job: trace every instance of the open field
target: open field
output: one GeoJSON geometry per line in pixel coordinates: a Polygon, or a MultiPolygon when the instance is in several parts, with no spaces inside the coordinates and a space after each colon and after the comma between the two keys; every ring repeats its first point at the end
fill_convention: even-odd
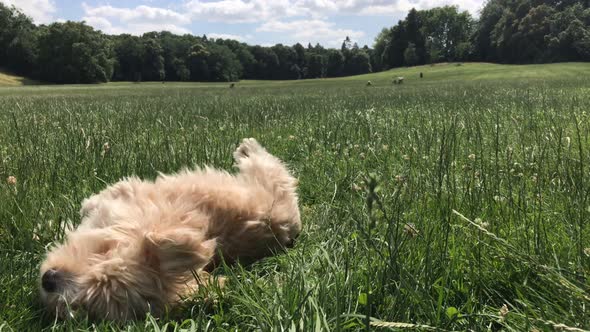
{"type": "Polygon", "coordinates": [[[135,331],[167,326],[169,331],[318,330],[365,330],[371,323],[387,327],[371,329],[408,329],[392,323],[418,324],[446,330],[504,331],[551,331],[561,326],[590,330],[590,63],[534,66],[507,66],[476,64],[427,66],[348,78],[286,82],[241,81],[233,90],[226,84],[152,83],[143,84],[113,83],[96,86],[40,86],[0,88],[0,331],[121,329],[135,331]],[[120,325],[87,322],[82,316],[60,323],[44,314],[38,299],[37,270],[47,245],[62,236],[65,224],[79,222],[78,210],[81,200],[127,174],[154,178],[158,172],[173,172],[185,166],[205,163],[231,170],[231,152],[243,137],[255,137],[274,154],[287,162],[299,179],[304,230],[292,251],[248,267],[223,267],[215,272],[230,279],[224,291],[212,290],[215,301],[203,301],[203,294],[161,319],[120,325]],[[389,83],[394,76],[406,76],[406,82],[400,86],[389,83]],[[16,186],[5,181],[10,176],[16,177],[16,186]],[[425,79],[416,78],[423,70],[425,79]]]}

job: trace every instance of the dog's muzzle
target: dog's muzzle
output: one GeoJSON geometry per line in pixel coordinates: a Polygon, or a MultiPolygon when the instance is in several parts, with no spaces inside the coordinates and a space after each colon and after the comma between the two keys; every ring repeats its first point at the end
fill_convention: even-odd
{"type": "Polygon", "coordinates": [[[56,292],[60,289],[63,279],[63,274],[58,271],[54,269],[48,269],[43,275],[41,279],[41,285],[43,289],[47,292],[51,293],[56,292]]]}

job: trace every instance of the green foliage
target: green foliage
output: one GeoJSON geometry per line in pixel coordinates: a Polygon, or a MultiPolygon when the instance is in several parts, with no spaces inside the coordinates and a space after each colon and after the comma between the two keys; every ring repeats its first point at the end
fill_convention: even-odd
{"type": "Polygon", "coordinates": [[[209,55],[208,59],[209,75],[207,81],[221,81],[225,82],[236,81],[241,77],[243,68],[240,62],[236,56],[227,46],[221,45],[209,45],[209,55]]]}
{"type": "Polygon", "coordinates": [[[278,44],[272,47],[272,49],[277,56],[278,61],[279,65],[278,71],[274,75],[276,79],[298,79],[302,77],[302,74],[300,64],[305,64],[306,59],[308,61],[310,60],[305,58],[305,53],[303,56],[303,62],[299,62],[299,55],[294,47],[285,46],[281,44],[278,44]]]}
{"type": "Polygon", "coordinates": [[[65,23],[54,23],[41,29],[38,41],[39,52],[38,61],[42,65],[39,69],[39,76],[42,80],[59,83],[90,83],[107,82],[113,74],[113,65],[111,45],[110,41],[106,36],[83,23],[69,21],[65,23]]]}
{"type": "Polygon", "coordinates": [[[360,49],[356,44],[349,49],[345,49],[342,52],[344,59],[343,75],[357,75],[370,72],[372,71],[371,65],[370,56],[365,49],[360,49]]]}
{"type": "Polygon", "coordinates": [[[136,81],[141,81],[142,65],[144,57],[144,51],[143,46],[144,46],[139,37],[128,35],[121,35],[114,39],[114,50],[117,60],[115,63],[113,79],[117,80],[136,81]]]}
{"type": "Polygon", "coordinates": [[[327,64],[326,73],[328,77],[337,77],[343,75],[344,65],[346,60],[344,56],[340,50],[332,49],[327,50],[327,64]]]}
{"type": "Polygon", "coordinates": [[[473,28],[474,20],[467,11],[459,12],[458,7],[454,6],[443,6],[420,12],[423,23],[421,30],[423,35],[427,38],[426,46],[427,50],[430,54],[429,59],[429,63],[460,60],[467,60],[470,56],[471,50],[469,40],[473,28]]]}
{"type": "Polygon", "coordinates": [[[372,62],[374,72],[375,71],[380,71],[388,68],[388,60],[386,51],[389,43],[391,39],[391,29],[387,28],[383,28],[376,38],[373,46],[374,58],[372,62]]]}
{"type": "Polygon", "coordinates": [[[478,21],[467,12],[460,12],[456,6],[445,6],[421,11],[411,10],[405,19],[389,29],[385,29],[377,36],[374,46],[377,68],[391,68],[418,64],[442,62],[474,60],[513,63],[526,63],[564,61],[590,61],[590,9],[587,2],[572,1],[542,2],[531,0],[508,1],[504,0],[490,0],[485,3],[478,21]],[[406,52],[411,43],[413,50],[408,52],[417,56],[410,56],[410,62],[405,61],[406,52]]]}
{"type": "Polygon", "coordinates": [[[252,78],[259,79],[271,78],[278,68],[280,66],[278,57],[272,49],[259,46],[253,46],[251,51],[255,59],[255,62],[253,76],[252,78]]]}
{"type": "Polygon", "coordinates": [[[461,60],[470,59],[473,51],[469,39],[474,20],[468,12],[460,12],[456,6],[445,6],[422,11],[412,10],[408,13],[407,17],[389,30],[383,30],[378,36],[374,45],[376,56],[382,67],[389,68],[404,66],[411,66],[419,64],[461,60]]]}
{"type": "Polygon", "coordinates": [[[38,32],[35,26],[30,19],[13,7],[8,7],[0,2],[0,64],[8,67],[17,73],[30,75],[34,74],[35,66],[37,59],[37,42],[38,32]]]}
{"type": "Polygon", "coordinates": [[[324,57],[318,54],[308,53],[306,60],[307,66],[306,68],[305,77],[310,78],[320,78],[325,77],[326,74],[325,69],[326,65],[324,57]]]}
{"type": "Polygon", "coordinates": [[[143,56],[142,63],[142,79],[148,81],[159,81],[164,80],[165,76],[163,50],[159,41],[159,40],[144,35],[142,39],[143,56]]]}
{"type": "Polygon", "coordinates": [[[492,0],[487,2],[481,14],[478,30],[474,36],[474,45],[478,56],[485,60],[515,63],[522,63],[556,61],[590,61],[589,47],[590,43],[590,10],[588,2],[572,1],[546,2],[538,2],[530,0],[512,1],[492,0]]]}
{"type": "Polygon", "coordinates": [[[404,63],[409,66],[413,66],[417,64],[418,64],[419,59],[416,52],[416,48],[414,44],[409,42],[408,46],[404,52],[404,63]]]}

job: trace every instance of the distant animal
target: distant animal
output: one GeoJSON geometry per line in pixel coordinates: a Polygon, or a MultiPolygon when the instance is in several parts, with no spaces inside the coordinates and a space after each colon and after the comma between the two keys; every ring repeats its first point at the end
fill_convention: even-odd
{"type": "Polygon", "coordinates": [[[396,77],[398,78],[394,78],[392,82],[394,84],[403,84],[404,80],[404,77],[396,77]]]}
{"type": "Polygon", "coordinates": [[[207,282],[206,267],[218,264],[223,260],[229,263],[236,261],[251,262],[291,246],[301,229],[300,212],[298,207],[297,182],[283,162],[268,152],[254,139],[244,139],[233,155],[238,171],[235,175],[209,167],[186,170],[174,175],[161,175],[154,181],[145,181],[135,177],[124,179],[83,201],[81,211],[82,221],[78,228],[67,232],[65,242],[50,249],[40,269],[41,298],[49,312],[61,318],[71,317],[75,312],[84,312],[92,319],[103,319],[120,321],[143,318],[148,312],[155,316],[162,315],[172,306],[207,282]],[[193,271],[200,277],[195,278],[193,271]]]}
{"type": "Polygon", "coordinates": [[[423,74],[424,73],[420,72],[420,78],[423,78],[423,74]]]}
{"type": "Polygon", "coordinates": [[[372,86],[372,82],[369,80],[368,82],[367,80],[366,86],[372,86]]]}
{"type": "Polygon", "coordinates": [[[235,87],[235,83],[231,83],[230,86],[230,88],[234,88],[235,87]]]}

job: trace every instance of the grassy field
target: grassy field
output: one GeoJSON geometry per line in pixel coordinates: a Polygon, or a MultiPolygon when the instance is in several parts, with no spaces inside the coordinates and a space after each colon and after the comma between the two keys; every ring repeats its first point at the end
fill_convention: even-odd
{"type": "Polygon", "coordinates": [[[403,330],[546,331],[561,330],[577,331],[590,330],[590,63],[521,66],[478,64],[424,66],[350,78],[281,82],[242,81],[232,90],[225,84],[152,83],[142,84],[117,83],[94,86],[37,86],[0,89],[0,331],[53,330],[127,330],[210,331],[279,330],[302,331],[337,330],[403,330]],[[48,245],[62,237],[65,224],[79,222],[78,210],[82,199],[129,174],[153,179],[158,171],[172,172],[184,166],[204,163],[231,170],[231,152],[243,137],[255,137],[273,153],[287,162],[299,179],[304,230],[293,250],[248,267],[219,268],[215,273],[229,278],[228,286],[214,295],[215,301],[204,301],[201,294],[165,317],[121,325],[87,321],[82,315],[64,323],[45,315],[38,299],[38,266],[48,245]],[[389,83],[394,76],[406,76],[406,82],[400,86],[389,83]]]}

